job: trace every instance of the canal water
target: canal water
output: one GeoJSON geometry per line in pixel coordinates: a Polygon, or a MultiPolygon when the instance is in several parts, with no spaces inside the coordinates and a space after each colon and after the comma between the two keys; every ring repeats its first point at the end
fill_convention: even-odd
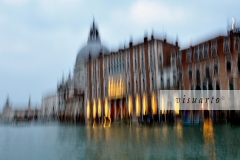
{"type": "Polygon", "coordinates": [[[30,124],[8,125],[0,124],[0,159],[5,160],[9,159],[14,160],[28,160],[37,159],[41,160],[45,159],[54,160],[81,159],[177,159],[181,160],[204,159],[240,159],[240,127],[232,127],[226,124],[214,125],[210,120],[206,120],[201,126],[184,126],[179,123],[172,125],[167,124],[151,126],[138,125],[112,124],[111,127],[107,126],[105,128],[100,126],[89,126],[73,124],[30,124]]]}

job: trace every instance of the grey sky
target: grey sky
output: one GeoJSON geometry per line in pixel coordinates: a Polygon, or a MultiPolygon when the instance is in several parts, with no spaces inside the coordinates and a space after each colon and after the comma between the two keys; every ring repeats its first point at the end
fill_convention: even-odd
{"type": "Polygon", "coordinates": [[[98,1],[80,0],[38,0],[34,1],[30,0],[1,0],[0,3],[0,113],[6,100],[7,95],[9,95],[10,101],[14,106],[28,104],[29,94],[33,105],[41,104],[42,93],[43,94],[56,90],[57,82],[61,79],[63,72],[65,77],[72,72],[77,52],[86,44],[90,25],[94,16],[99,28],[102,42],[111,50],[117,50],[119,45],[128,44],[131,35],[135,43],[142,41],[145,29],[150,35],[153,29],[154,33],[158,33],[162,35],[166,33],[169,41],[174,42],[177,34],[181,48],[185,47],[213,33],[218,34],[222,31],[226,31],[227,23],[231,23],[231,18],[233,17],[240,20],[240,0],[213,0],[209,1],[205,0],[198,1],[180,0],[166,1],[154,0],[136,1],[123,0],[119,1],[105,0],[98,1]]]}

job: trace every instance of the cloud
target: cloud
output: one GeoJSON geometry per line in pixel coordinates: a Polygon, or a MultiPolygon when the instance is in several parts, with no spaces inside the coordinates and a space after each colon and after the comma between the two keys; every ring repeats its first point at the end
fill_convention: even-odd
{"type": "Polygon", "coordinates": [[[145,24],[147,24],[159,21],[165,22],[173,21],[171,22],[175,23],[184,19],[191,17],[186,11],[181,8],[177,6],[173,6],[168,4],[166,4],[160,1],[138,1],[134,4],[133,4],[131,8],[129,13],[132,20],[138,23],[145,24]]]}

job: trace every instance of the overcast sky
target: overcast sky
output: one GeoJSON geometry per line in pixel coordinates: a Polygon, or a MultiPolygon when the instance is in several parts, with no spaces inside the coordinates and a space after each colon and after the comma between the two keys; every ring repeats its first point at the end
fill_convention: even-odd
{"type": "Polygon", "coordinates": [[[157,0],[122,0],[118,1],[106,0],[97,1],[82,0],[0,0],[0,113],[5,103],[8,94],[12,105],[19,106],[27,105],[30,94],[32,105],[41,105],[42,95],[47,93],[56,91],[57,83],[63,76],[67,77],[70,71],[72,73],[77,53],[87,42],[89,29],[94,17],[98,25],[102,42],[111,50],[115,51],[119,47],[129,43],[129,37],[132,36],[135,43],[143,40],[144,32],[147,31],[149,35],[154,31],[155,34],[163,35],[167,34],[167,41],[174,43],[177,35],[181,49],[195,43],[203,38],[209,37],[209,35],[226,33],[227,24],[230,23],[232,18],[240,19],[240,0],[196,0],[192,1],[188,0],[163,0],[165,1],[157,0]]]}

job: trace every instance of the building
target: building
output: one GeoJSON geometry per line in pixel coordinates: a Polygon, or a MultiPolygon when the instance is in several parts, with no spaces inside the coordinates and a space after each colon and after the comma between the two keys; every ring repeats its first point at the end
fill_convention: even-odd
{"type": "Polygon", "coordinates": [[[58,93],[60,109],[59,111],[60,119],[74,119],[75,116],[80,113],[86,123],[91,123],[95,122],[102,123],[106,117],[112,121],[130,120],[135,121],[143,121],[147,115],[152,115],[152,120],[158,121],[160,110],[158,96],[161,89],[166,89],[175,88],[178,86],[177,79],[177,70],[176,66],[179,50],[178,43],[174,44],[170,44],[165,40],[155,39],[153,34],[149,40],[146,36],[141,43],[134,44],[131,40],[128,47],[119,50],[115,52],[109,52],[109,50],[101,44],[100,36],[97,25],[93,21],[89,34],[87,46],[81,49],[77,55],[73,77],[69,77],[66,83],[64,80],[58,86],[58,93]]]}
{"type": "MultiPolygon", "coordinates": [[[[58,99],[59,111],[58,113],[60,120],[69,121],[81,121],[85,123],[102,123],[107,119],[111,121],[120,121],[159,122],[162,120],[169,120],[168,115],[185,115],[186,111],[180,111],[182,106],[176,108],[172,102],[174,97],[160,97],[163,90],[232,90],[239,89],[240,80],[239,77],[240,70],[239,43],[239,29],[233,28],[229,29],[228,35],[213,37],[202,42],[189,47],[180,51],[177,40],[174,44],[167,42],[166,38],[162,39],[156,39],[153,34],[149,40],[147,34],[141,42],[135,44],[130,40],[129,45],[116,51],[110,51],[101,44],[100,34],[97,26],[94,21],[89,31],[88,44],[78,52],[76,59],[73,77],[69,76],[67,80],[63,80],[58,86],[58,99]],[[174,108],[168,110],[173,106],[174,108]]],[[[188,111],[191,115],[200,114],[204,117],[227,117],[228,112],[210,111],[198,111],[188,111]]]]}
{"type": "MultiPolygon", "coordinates": [[[[229,30],[227,35],[222,35],[208,39],[192,46],[186,49],[181,50],[179,53],[182,58],[182,62],[178,64],[179,89],[186,90],[206,90],[206,94],[217,94],[221,95],[220,91],[210,91],[213,90],[239,90],[240,88],[240,41],[240,34],[239,26],[235,28],[231,27],[229,30]]],[[[210,117],[216,119],[224,119],[228,116],[226,111],[209,111],[205,110],[203,116],[206,117],[210,117]]],[[[233,94],[228,96],[234,96],[233,94]]]]}
{"type": "Polygon", "coordinates": [[[42,113],[41,109],[36,109],[38,108],[32,109],[31,106],[31,102],[29,97],[29,101],[27,107],[23,106],[24,107],[15,107],[13,108],[9,101],[9,98],[7,98],[6,102],[3,109],[2,117],[2,121],[5,122],[10,122],[17,121],[15,122],[22,121],[28,121],[37,120],[42,118],[42,113]]]}

